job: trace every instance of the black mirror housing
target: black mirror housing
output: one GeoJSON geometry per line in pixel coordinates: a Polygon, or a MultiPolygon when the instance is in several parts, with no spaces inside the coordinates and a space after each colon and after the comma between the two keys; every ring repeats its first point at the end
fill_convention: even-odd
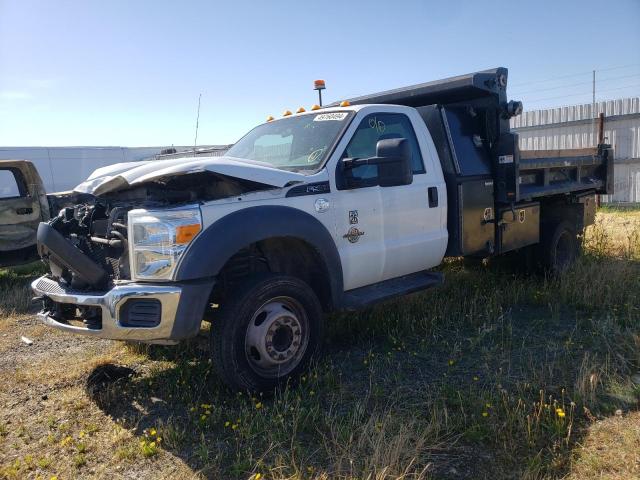
{"type": "Polygon", "coordinates": [[[410,147],[406,139],[401,138],[379,140],[376,145],[376,156],[368,158],[346,158],[338,165],[343,174],[339,176],[339,189],[352,187],[355,185],[350,185],[349,179],[344,176],[344,172],[365,165],[376,165],[378,174],[377,177],[377,185],[383,187],[398,186],[411,184],[413,180],[413,176],[410,147]]]}
{"type": "Polygon", "coordinates": [[[411,161],[411,154],[408,141],[404,138],[378,140],[376,147],[376,155],[378,159],[383,160],[378,163],[378,173],[379,185],[382,187],[405,185],[411,184],[413,180],[413,175],[411,161]]]}

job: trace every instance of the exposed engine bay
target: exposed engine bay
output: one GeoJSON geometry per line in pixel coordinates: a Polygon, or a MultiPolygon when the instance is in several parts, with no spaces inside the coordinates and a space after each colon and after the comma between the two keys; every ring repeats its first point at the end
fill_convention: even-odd
{"type": "Polygon", "coordinates": [[[98,196],[87,194],[74,194],[61,197],[58,206],[67,205],[60,209],[58,214],[47,223],[41,224],[38,230],[38,247],[40,255],[49,265],[52,277],[65,287],[80,291],[94,291],[107,290],[115,281],[131,279],[128,249],[128,230],[127,226],[128,212],[133,209],[142,208],[151,210],[231,197],[274,187],[246,180],[233,178],[206,171],[157,179],[137,186],[98,196]]]}

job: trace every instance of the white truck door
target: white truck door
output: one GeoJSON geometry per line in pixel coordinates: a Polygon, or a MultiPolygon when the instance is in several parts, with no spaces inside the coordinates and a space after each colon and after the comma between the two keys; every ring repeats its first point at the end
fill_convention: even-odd
{"type": "MultiPolygon", "coordinates": [[[[442,261],[447,242],[446,219],[446,193],[440,165],[433,165],[435,150],[423,124],[416,123],[422,136],[418,137],[408,114],[415,113],[401,107],[379,107],[380,111],[366,115],[360,122],[341,158],[366,158],[375,156],[377,141],[390,138],[406,138],[410,145],[414,175],[412,184],[392,187],[381,187],[377,185],[377,166],[371,165],[357,167],[349,171],[349,189],[338,190],[334,198],[339,201],[335,212],[339,217],[345,209],[350,211],[348,218],[337,218],[337,231],[349,231],[352,222],[357,221],[355,225],[363,234],[356,244],[365,240],[370,230],[375,236],[375,243],[370,243],[369,257],[365,264],[361,255],[345,255],[351,265],[345,271],[345,290],[374,282],[363,283],[348,281],[360,269],[379,269],[378,281],[389,279],[434,267],[442,261]],[[353,220],[354,209],[359,217],[353,220]]],[[[414,122],[422,122],[416,112],[414,122]]]]}
{"type": "Polygon", "coordinates": [[[381,281],[385,255],[383,215],[382,208],[381,190],[379,186],[371,183],[364,182],[337,190],[331,195],[335,206],[334,211],[336,228],[335,239],[341,259],[343,271],[344,291],[349,290],[381,281]]]}
{"type": "Polygon", "coordinates": [[[445,252],[448,238],[446,226],[446,192],[440,164],[425,124],[416,112],[412,110],[407,113],[387,113],[380,115],[374,115],[375,121],[384,123],[378,126],[378,130],[383,130],[378,139],[391,138],[405,138],[409,143],[412,156],[413,174],[413,182],[409,185],[382,188],[382,203],[384,218],[385,249],[387,253],[382,276],[384,280],[431,268],[441,263],[445,252]]]}

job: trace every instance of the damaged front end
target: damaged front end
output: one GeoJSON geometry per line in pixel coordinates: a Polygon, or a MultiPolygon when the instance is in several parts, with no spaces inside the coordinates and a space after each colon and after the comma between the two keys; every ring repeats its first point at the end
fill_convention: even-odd
{"type": "Polygon", "coordinates": [[[85,193],[77,196],[80,203],[62,209],[54,219],[39,225],[37,236],[38,252],[50,269],[50,273],[34,281],[31,288],[43,302],[42,316],[45,323],[62,330],[104,338],[140,341],[151,343],[171,343],[197,335],[214,279],[179,283],[173,280],[177,265],[191,240],[202,230],[199,203],[243,194],[272,187],[246,180],[229,178],[205,171],[146,182],[97,196],[85,193]]]}

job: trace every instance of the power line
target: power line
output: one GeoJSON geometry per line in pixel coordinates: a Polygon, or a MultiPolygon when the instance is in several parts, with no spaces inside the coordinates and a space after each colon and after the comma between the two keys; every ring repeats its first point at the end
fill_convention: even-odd
{"type": "MultiPolygon", "coordinates": [[[[551,77],[546,79],[530,81],[517,84],[509,85],[512,87],[541,83],[552,81],[559,79],[569,78],[578,76],[582,75],[591,74],[593,70],[586,71],[572,74],[551,77]]],[[[633,64],[623,65],[605,68],[596,69],[597,72],[602,72],[607,71],[638,66],[640,65],[640,63],[633,64]]]]}
{"type": "MultiPolygon", "coordinates": [[[[559,96],[549,97],[530,100],[526,101],[527,104],[532,103],[538,103],[543,101],[556,99],[560,98],[580,96],[587,95],[591,94],[593,92],[582,92],[580,93],[563,95],[559,96]]],[[[628,85],[620,87],[606,89],[597,91],[599,93],[613,91],[640,86],[640,82],[636,84],[628,85]]]]}
{"type": "MultiPolygon", "coordinates": [[[[581,85],[592,84],[592,80],[589,81],[579,82],[552,87],[521,92],[517,92],[515,96],[522,95],[529,93],[533,93],[545,91],[555,90],[577,86],[581,85]]],[[[611,77],[602,79],[598,79],[598,84],[604,82],[617,80],[636,77],[640,76],[640,73],[615,77],[611,77]]]]}

